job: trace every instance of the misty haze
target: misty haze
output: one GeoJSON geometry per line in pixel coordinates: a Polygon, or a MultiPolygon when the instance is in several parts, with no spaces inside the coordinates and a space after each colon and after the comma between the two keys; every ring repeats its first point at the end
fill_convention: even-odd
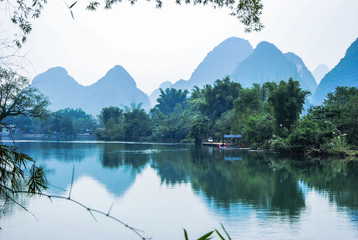
{"type": "Polygon", "coordinates": [[[5,0],[0,2],[2,18],[0,36],[0,123],[1,128],[0,161],[0,239],[14,240],[51,239],[184,239],[273,239],[358,239],[358,27],[358,2],[354,0],[283,1],[237,0],[232,2],[152,1],[102,1],[96,2],[28,0],[5,0]]]}

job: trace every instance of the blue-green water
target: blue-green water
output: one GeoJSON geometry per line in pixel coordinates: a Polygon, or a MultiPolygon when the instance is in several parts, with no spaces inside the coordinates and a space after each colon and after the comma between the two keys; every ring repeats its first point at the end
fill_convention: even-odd
{"type": "MultiPolygon", "coordinates": [[[[215,228],[219,229],[222,222],[233,239],[358,239],[358,162],[348,160],[300,161],[278,158],[276,154],[236,151],[217,151],[211,147],[195,148],[190,145],[86,142],[42,142],[20,141],[15,144],[24,152],[36,159],[38,164],[45,166],[50,186],[46,193],[57,195],[68,196],[74,165],[75,173],[71,197],[92,208],[107,212],[112,205],[111,214],[132,226],[144,230],[143,235],[157,239],[184,239],[183,228],[188,231],[191,240],[215,228]]],[[[84,209],[68,201],[36,197],[18,196],[17,199],[35,215],[38,221],[30,214],[12,203],[5,204],[0,214],[0,239],[14,240],[21,239],[139,239],[134,233],[113,220],[96,214],[97,221],[84,209]]],[[[5,203],[2,197],[1,206],[5,203]]]]}

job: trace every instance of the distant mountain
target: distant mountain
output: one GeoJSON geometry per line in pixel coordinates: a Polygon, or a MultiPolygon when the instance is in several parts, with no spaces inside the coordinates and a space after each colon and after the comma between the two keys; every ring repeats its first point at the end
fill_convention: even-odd
{"type": "Polygon", "coordinates": [[[54,111],[68,107],[73,108],[78,108],[82,105],[84,90],[85,87],[79,84],[75,79],[68,75],[67,71],[61,67],[57,67],[49,69],[45,72],[38,75],[34,78],[32,82],[32,86],[38,88],[43,94],[49,98],[50,102],[49,110],[54,111]]]}
{"type": "Polygon", "coordinates": [[[312,73],[317,83],[318,85],[322,79],[330,70],[328,66],[324,64],[321,64],[319,65],[314,69],[312,73]]]}
{"type": "Polygon", "coordinates": [[[99,114],[103,107],[116,106],[123,108],[123,106],[129,106],[133,103],[137,104],[142,103],[142,107],[147,110],[150,109],[150,103],[146,94],[138,89],[134,80],[122,66],[115,66],[107,72],[107,74],[95,83],[86,87],[79,84],[71,77],[68,74],[66,70],[60,67],[53,68],[35,77],[33,81],[32,85],[38,88],[44,95],[49,97],[50,103],[49,109],[53,111],[69,107],[74,108],[81,108],[86,112],[95,115],[99,114]]]}
{"type": "Polygon", "coordinates": [[[147,110],[151,109],[150,108],[150,104],[148,96],[144,92],[137,88],[136,83],[134,80],[122,66],[115,66],[106,73],[107,74],[95,83],[87,87],[85,93],[85,98],[87,102],[84,106],[85,107],[84,111],[91,113],[99,113],[103,107],[110,106],[118,106],[122,108],[125,106],[129,106],[133,103],[137,104],[142,103],[142,107],[147,110]]]}
{"type": "Polygon", "coordinates": [[[172,84],[170,81],[166,81],[164,82],[160,85],[158,89],[155,90],[149,95],[149,99],[151,104],[151,107],[154,107],[157,103],[157,99],[158,99],[160,95],[160,90],[159,90],[161,87],[164,91],[167,88],[171,88],[172,84]]]}
{"type": "Polygon", "coordinates": [[[257,46],[253,53],[240,63],[231,76],[231,80],[241,83],[243,87],[251,87],[253,83],[262,83],[270,81],[277,82],[283,80],[287,81],[291,77],[295,80],[299,81],[302,88],[308,90],[312,93],[317,85],[312,75],[306,67],[302,60],[296,55],[292,53],[283,54],[275,45],[267,42],[260,42],[257,46]]]}
{"type": "Polygon", "coordinates": [[[358,37],[351,45],[347,50],[345,55],[335,67],[328,73],[324,77],[321,81],[317,88],[312,100],[314,104],[318,105],[322,103],[328,93],[333,92],[337,86],[358,87],[358,37]]]}
{"type": "Polygon", "coordinates": [[[236,37],[232,37],[225,40],[212,50],[203,60],[194,71],[188,81],[180,80],[171,86],[178,89],[188,89],[189,91],[195,86],[201,87],[207,84],[212,84],[215,80],[224,78],[232,73],[237,65],[248,56],[252,53],[253,49],[250,43],[246,40],[236,37]]]}
{"type": "Polygon", "coordinates": [[[308,90],[313,94],[317,87],[317,83],[313,75],[308,69],[300,57],[291,52],[284,54],[286,58],[290,61],[295,64],[297,72],[299,77],[298,80],[300,81],[301,85],[302,88],[308,90]]]}

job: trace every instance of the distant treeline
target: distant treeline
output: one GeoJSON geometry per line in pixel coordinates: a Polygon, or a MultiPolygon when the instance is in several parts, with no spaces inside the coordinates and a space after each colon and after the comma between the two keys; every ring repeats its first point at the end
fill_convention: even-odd
{"type": "Polygon", "coordinates": [[[116,107],[104,107],[98,117],[98,123],[89,115],[78,109],[67,109],[58,111],[50,115],[48,119],[36,121],[19,117],[10,119],[7,123],[14,124],[25,131],[31,130],[37,133],[57,133],[70,134],[90,132],[94,132],[99,140],[186,142],[194,142],[198,144],[209,137],[221,142],[224,134],[241,134],[242,138],[239,143],[249,146],[279,151],[298,152],[310,151],[316,148],[315,153],[348,152],[349,145],[358,146],[358,89],[354,87],[337,87],[334,93],[330,93],[322,105],[312,107],[302,115],[304,108],[308,106],[306,98],[310,93],[301,88],[298,81],[291,79],[279,83],[268,82],[261,85],[255,84],[250,88],[242,88],[240,84],[232,81],[227,77],[221,80],[216,80],[213,85],[206,85],[202,88],[194,87],[189,96],[189,92],[172,88],[160,89],[161,93],[156,106],[148,113],[138,105],[133,104],[123,109],[116,107]]]}
{"type": "Polygon", "coordinates": [[[217,81],[212,85],[207,85],[202,88],[195,87],[188,98],[189,92],[170,88],[162,90],[156,106],[147,113],[138,106],[122,109],[115,107],[104,108],[99,116],[104,128],[96,130],[98,138],[105,140],[156,141],[174,142],[193,141],[198,144],[209,137],[220,142],[225,134],[242,134],[240,142],[248,146],[275,150],[282,152],[302,152],[317,149],[314,153],[322,154],[335,152],[340,153],[346,153],[349,149],[349,145],[358,145],[358,105],[358,89],[353,87],[337,87],[334,93],[329,93],[326,100],[322,105],[309,108],[306,98],[310,93],[302,89],[297,81],[291,79],[278,83],[268,82],[261,85],[255,84],[250,88],[242,88],[240,84],[230,81],[229,77],[217,81]],[[302,114],[305,107],[309,110],[302,114]]]}
{"type": "Polygon", "coordinates": [[[48,114],[44,119],[25,117],[21,115],[14,117],[8,117],[5,121],[8,126],[12,127],[16,127],[15,130],[20,133],[47,134],[64,135],[89,134],[93,134],[98,127],[97,120],[90,115],[86,113],[80,109],[73,109],[68,108],[48,114]]]}

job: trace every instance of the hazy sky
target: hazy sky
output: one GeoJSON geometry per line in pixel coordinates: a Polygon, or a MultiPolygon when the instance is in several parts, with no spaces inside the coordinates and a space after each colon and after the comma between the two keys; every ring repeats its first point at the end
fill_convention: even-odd
{"type": "MultiPolygon", "coordinates": [[[[80,1],[74,8],[75,19],[74,21],[62,0],[51,0],[46,7],[41,17],[33,22],[33,30],[23,50],[32,63],[29,73],[30,78],[52,67],[59,66],[66,68],[70,75],[83,85],[93,84],[115,65],[122,65],[136,81],[138,88],[149,94],[164,81],[174,82],[180,79],[188,79],[196,67],[211,50],[226,38],[234,36],[246,39],[255,47],[261,41],[268,41],[274,44],[283,52],[293,52],[301,57],[311,72],[319,64],[325,64],[332,69],[344,55],[346,50],[358,36],[358,0],[263,0],[264,7],[262,21],[265,27],[260,33],[244,33],[242,24],[234,17],[228,15],[229,11],[225,9],[213,9],[209,6],[176,6],[173,1],[164,0],[163,9],[155,9],[155,2],[138,1],[133,7],[128,3],[122,3],[114,6],[112,10],[92,12],[84,10],[87,1],[80,1]]],[[[3,35],[9,26],[3,21],[0,25],[3,35]]],[[[75,0],[64,0],[70,5],[75,0]]]]}

